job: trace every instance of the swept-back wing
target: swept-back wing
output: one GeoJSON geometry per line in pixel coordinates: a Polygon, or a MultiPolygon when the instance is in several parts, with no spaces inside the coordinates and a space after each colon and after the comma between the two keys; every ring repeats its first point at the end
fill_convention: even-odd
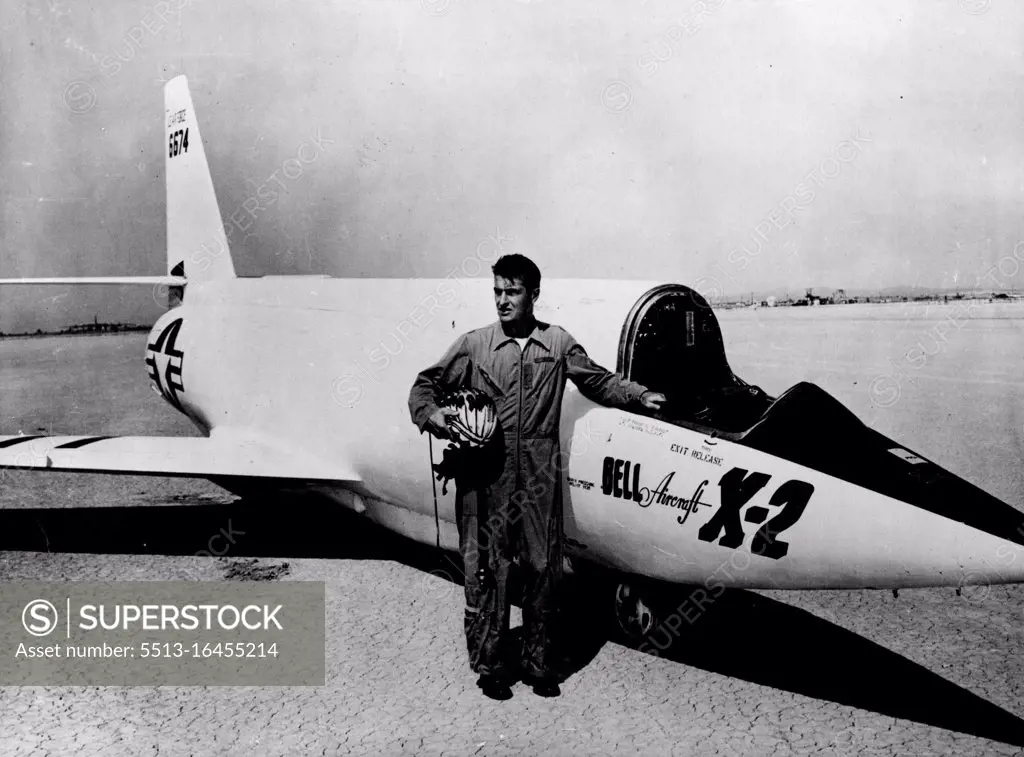
{"type": "Polygon", "coordinates": [[[231,435],[203,437],[87,436],[0,436],[0,468],[46,469],[50,470],[181,477],[212,478],[229,476],[317,481],[358,481],[359,477],[349,466],[333,461],[329,462],[277,448],[265,441],[231,435]]]}

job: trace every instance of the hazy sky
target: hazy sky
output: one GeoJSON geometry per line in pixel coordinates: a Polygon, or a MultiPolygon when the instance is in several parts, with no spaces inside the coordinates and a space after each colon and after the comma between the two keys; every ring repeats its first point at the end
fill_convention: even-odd
{"type": "MultiPolygon", "coordinates": [[[[157,274],[165,272],[163,81],[181,72],[188,75],[223,216],[227,219],[277,171],[279,199],[231,237],[239,274],[325,273],[340,276],[443,276],[499,229],[508,250],[532,255],[547,275],[713,281],[727,292],[810,286],[858,288],[908,284],[970,287],[1023,239],[1024,4],[1010,0],[857,0],[707,0],[692,5],[658,0],[371,0],[363,2],[271,2],[3,0],[0,60],[0,276],[157,274]],[[283,169],[302,149],[302,175],[283,169]]],[[[0,288],[0,330],[18,330],[92,319],[152,321],[161,311],[148,289],[0,288]]]]}

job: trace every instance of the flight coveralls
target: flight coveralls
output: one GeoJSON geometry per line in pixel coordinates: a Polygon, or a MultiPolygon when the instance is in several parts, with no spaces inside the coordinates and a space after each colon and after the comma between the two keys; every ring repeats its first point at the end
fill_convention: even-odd
{"type": "Polygon", "coordinates": [[[559,450],[559,422],[566,377],[572,380],[585,396],[600,404],[624,408],[637,403],[647,387],[625,380],[595,363],[565,329],[538,321],[523,349],[502,331],[500,321],[462,335],[436,364],[419,373],[410,391],[409,406],[413,422],[422,432],[442,395],[464,387],[482,390],[495,400],[499,424],[493,443],[478,454],[462,475],[456,475],[456,510],[465,575],[465,628],[471,667],[477,674],[511,676],[504,646],[509,624],[508,578],[512,559],[518,555],[523,577],[523,645],[519,661],[523,672],[537,679],[553,680],[556,676],[553,642],[563,556],[563,509],[560,473],[565,466],[559,450]],[[489,574],[478,580],[479,556],[483,558],[489,574]]]}

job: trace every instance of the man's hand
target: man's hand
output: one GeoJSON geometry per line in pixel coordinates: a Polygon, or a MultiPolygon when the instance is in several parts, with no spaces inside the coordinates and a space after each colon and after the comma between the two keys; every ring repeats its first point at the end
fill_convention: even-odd
{"type": "Polygon", "coordinates": [[[663,394],[658,392],[647,391],[640,397],[640,402],[645,408],[653,410],[660,410],[663,403],[667,401],[667,397],[663,394]]]}
{"type": "Polygon", "coordinates": [[[452,434],[448,426],[447,419],[449,417],[458,415],[458,411],[453,408],[438,408],[428,419],[424,429],[436,437],[447,440],[452,438],[452,434]]]}

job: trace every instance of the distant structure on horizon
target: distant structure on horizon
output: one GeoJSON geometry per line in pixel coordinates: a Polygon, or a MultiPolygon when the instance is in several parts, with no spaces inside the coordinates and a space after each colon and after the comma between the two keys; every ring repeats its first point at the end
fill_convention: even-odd
{"type": "Polygon", "coordinates": [[[34,332],[5,333],[0,330],[0,338],[44,336],[57,335],[74,335],[93,334],[114,333],[136,331],[149,331],[153,325],[143,325],[131,323],[124,324],[120,323],[100,323],[95,315],[93,323],[74,324],[66,328],[54,331],[46,331],[37,328],[34,332]]]}

